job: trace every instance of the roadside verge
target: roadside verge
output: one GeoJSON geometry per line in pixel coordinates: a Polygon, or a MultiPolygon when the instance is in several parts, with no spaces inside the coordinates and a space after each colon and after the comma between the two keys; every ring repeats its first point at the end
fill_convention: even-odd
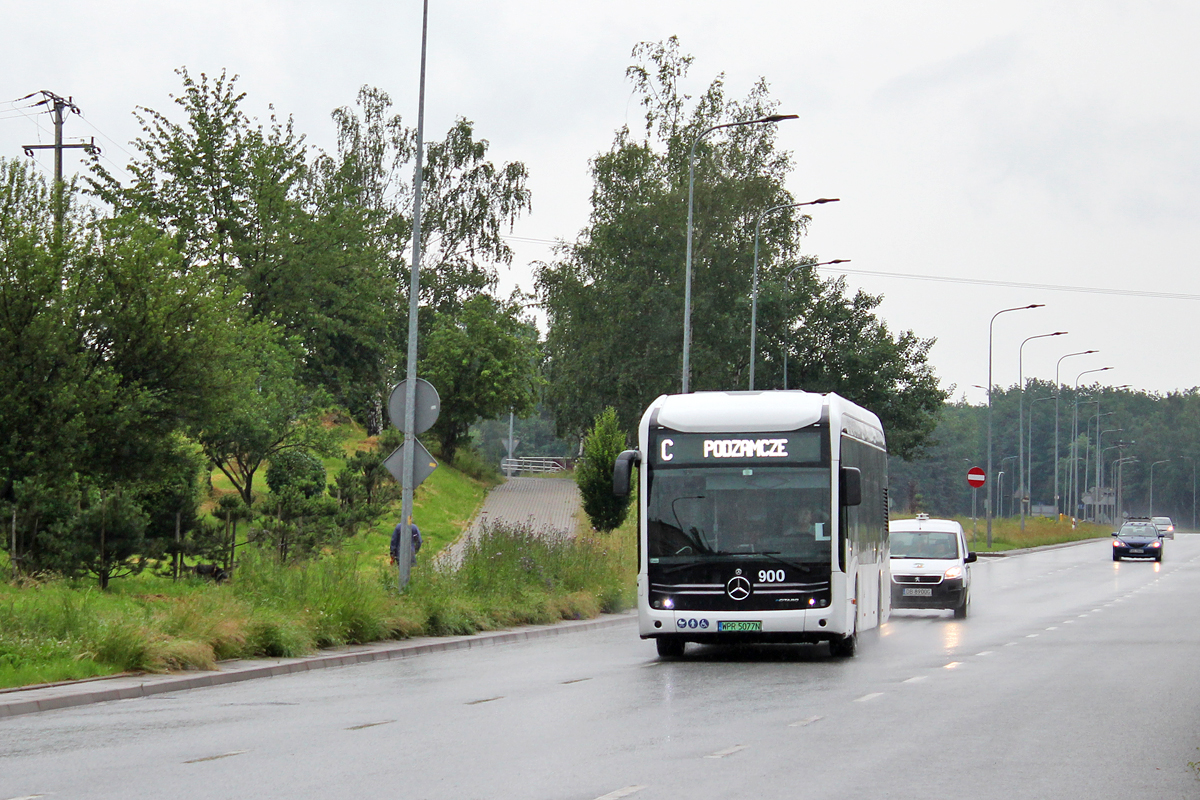
{"type": "Polygon", "coordinates": [[[123,674],[106,678],[14,689],[0,693],[0,719],[21,715],[115,700],[119,700],[338,667],[417,656],[431,653],[505,644],[625,624],[636,620],[636,612],[603,615],[597,618],[454,637],[426,637],[329,649],[312,656],[296,658],[240,660],[220,662],[214,671],[192,671],[164,674],[123,674]]]}

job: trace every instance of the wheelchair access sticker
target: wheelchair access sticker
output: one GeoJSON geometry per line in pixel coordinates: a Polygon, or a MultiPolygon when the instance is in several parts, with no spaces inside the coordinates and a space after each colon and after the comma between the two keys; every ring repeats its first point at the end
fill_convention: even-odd
{"type": "Polygon", "coordinates": [[[709,629],[709,622],[707,619],[685,618],[677,618],[677,627],[681,629],[709,629]]]}

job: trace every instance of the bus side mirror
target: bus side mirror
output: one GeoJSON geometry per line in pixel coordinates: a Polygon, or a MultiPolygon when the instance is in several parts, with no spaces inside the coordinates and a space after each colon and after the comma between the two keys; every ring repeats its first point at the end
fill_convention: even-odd
{"type": "Polygon", "coordinates": [[[861,473],[858,468],[850,467],[842,467],[840,471],[839,492],[842,506],[859,506],[862,502],[861,479],[861,473]]]}
{"type": "Polygon", "coordinates": [[[640,464],[640,454],[635,450],[625,450],[618,455],[614,464],[612,481],[613,495],[617,497],[626,497],[630,494],[632,470],[633,466],[640,464]]]}

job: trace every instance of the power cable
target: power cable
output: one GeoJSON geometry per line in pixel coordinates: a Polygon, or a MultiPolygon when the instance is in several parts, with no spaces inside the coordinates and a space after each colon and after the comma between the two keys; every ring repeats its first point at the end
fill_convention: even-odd
{"type": "Polygon", "coordinates": [[[919,280],[974,285],[1098,294],[1159,299],[1200,300],[1200,295],[1192,294],[1095,287],[1017,282],[915,274],[853,269],[842,269],[835,267],[820,267],[821,271],[842,274],[864,275],[911,280],[919,280]]]}

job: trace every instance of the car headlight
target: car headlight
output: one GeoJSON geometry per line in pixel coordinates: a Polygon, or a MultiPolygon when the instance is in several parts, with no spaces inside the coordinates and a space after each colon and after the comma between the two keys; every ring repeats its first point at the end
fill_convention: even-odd
{"type": "Polygon", "coordinates": [[[1118,539],[1114,539],[1113,543],[1113,547],[1123,547],[1127,546],[1125,543],[1118,539]]]}
{"type": "Polygon", "coordinates": [[[1161,540],[1159,540],[1149,544],[1148,547],[1154,548],[1158,548],[1162,546],[1162,544],[1161,540]]]}
{"type": "Polygon", "coordinates": [[[963,566],[955,566],[946,570],[944,575],[946,579],[950,579],[961,578],[963,574],[963,566]]]}

